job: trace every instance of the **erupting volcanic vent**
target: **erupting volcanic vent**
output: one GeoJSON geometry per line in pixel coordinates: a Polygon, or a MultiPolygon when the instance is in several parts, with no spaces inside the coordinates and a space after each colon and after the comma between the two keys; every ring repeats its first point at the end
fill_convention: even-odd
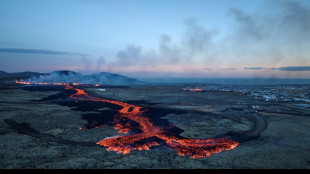
{"type": "MultiPolygon", "coordinates": [[[[105,99],[98,97],[94,97],[85,92],[80,86],[74,85],[64,84],[63,93],[66,93],[67,97],[77,102],[95,102],[113,106],[118,109],[114,111],[113,120],[114,128],[120,131],[118,132],[125,135],[122,135],[106,138],[96,144],[106,147],[108,151],[117,151],[118,153],[127,154],[132,150],[148,150],[152,147],[161,145],[177,150],[177,153],[182,156],[188,155],[192,158],[200,158],[208,156],[213,153],[218,153],[224,150],[230,150],[238,146],[238,142],[225,138],[213,138],[205,140],[197,139],[190,139],[179,136],[179,133],[170,133],[174,130],[181,130],[173,124],[163,120],[155,122],[149,111],[151,108],[142,107],[137,105],[113,100],[105,99]]],[[[98,123],[91,125],[87,125],[81,128],[82,129],[96,128],[102,125],[98,119],[98,123]]],[[[54,99],[56,98],[50,97],[49,99],[54,99]]]]}

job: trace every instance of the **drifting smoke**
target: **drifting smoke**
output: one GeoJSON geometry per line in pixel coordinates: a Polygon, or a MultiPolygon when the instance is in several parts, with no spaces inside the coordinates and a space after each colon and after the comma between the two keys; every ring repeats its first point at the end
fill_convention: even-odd
{"type": "Polygon", "coordinates": [[[136,62],[141,62],[141,57],[142,59],[141,52],[141,47],[139,47],[132,45],[128,45],[126,49],[126,50],[119,51],[117,54],[117,56],[122,64],[128,65],[132,65],[138,63],[136,62]]]}
{"type": "Polygon", "coordinates": [[[165,62],[170,64],[175,63],[179,63],[180,60],[182,55],[181,49],[179,46],[175,45],[172,44],[172,39],[169,35],[163,34],[160,39],[159,44],[159,56],[162,60],[160,61],[165,61],[165,62]]]}
{"type": "MultiPolygon", "coordinates": [[[[206,65],[206,67],[217,67],[223,70],[237,70],[234,68],[224,68],[229,67],[243,68],[241,66],[252,66],[262,70],[273,70],[286,71],[282,69],[263,68],[266,64],[280,67],[289,65],[294,66],[306,65],[310,63],[309,61],[310,31],[310,6],[305,2],[293,1],[283,0],[285,1],[267,2],[259,11],[255,12],[247,13],[237,8],[230,9],[228,13],[234,22],[229,33],[218,38],[216,37],[219,32],[199,25],[196,19],[192,18],[184,20],[184,25],[186,29],[179,43],[174,41],[171,36],[164,34],[160,37],[157,50],[144,51],[141,46],[136,46],[132,44],[128,45],[126,49],[120,50],[117,54],[118,62],[113,66],[137,66],[145,65],[154,66],[167,65],[186,66],[186,70],[193,66],[197,66],[206,65]]],[[[205,70],[202,66],[201,70],[205,70]]]]}
{"type": "Polygon", "coordinates": [[[104,58],[103,57],[99,57],[97,60],[96,69],[96,71],[100,71],[103,66],[104,66],[106,62],[104,58]]]}
{"type": "Polygon", "coordinates": [[[84,70],[88,70],[92,69],[93,63],[91,59],[85,56],[81,56],[81,62],[84,70]]]}
{"type": "Polygon", "coordinates": [[[86,84],[97,85],[95,84],[106,85],[135,85],[142,84],[144,83],[133,78],[130,78],[125,76],[103,72],[89,75],[82,75],[82,74],[71,71],[56,71],[46,75],[42,75],[38,77],[33,77],[29,79],[23,80],[24,82],[39,83],[71,83],[86,84]]]}
{"type": "MultiPolygon", "coordinates": [[[[204,27],[200,26],[194,18],[190,18],[183,21],[186,28],[186,31],[182,37],[180,43],[174,43],[172,37],[166,34],[161,35],[159,39],[158,48],[158,52],[153,49],[143,53],[141,46],[136,46],[133,44],[129,44],[125,50],[118,51],[117,55],[118,61],[117,65],[123,66],[134,65],[151,65],[149,66],[165,65],[186,64],[198,62],[195,58],[199,60],[200,57],[207,54],[207,51],[212,44],[212,40],[215,32],[206,30],[204,27]]],[[[204,58],[207,56],[203,56],[204,58]]]]}
{"type": "MultiPolygon", "coordinates": [[[[256,11],[252,11],[248,13],[238,8],[233,8],[228,11],[228,15],[233,21],[231,27],[227,33],[220,33],[220,31],[200,25],[196,19],[190,18],[184,20],[185,32],[180,36],[180,40],[173,38],[168,34],[162,34],[159,38],[157,48],[146,50],[141,46],[133,44],[129,44],[123,49],[117,51],[115,59],[101,57],[96,60],[88,55],[76,53],[41,50],[11,49],[0,49],[1,52],[30,53],[56,55],[77,55],[81,56],[81,61],[80,65],[71,65],[72,68],[64,66],[64,69],[79,70],[86,72],[104,71],[128,73],[136,73],[135,75],[139,76],[148,74],[151,75],[155,72],[160,75],[172,73],[177,74],[183,73],[187,76],[192,73],[192,76],[200,75],[219,76],[227,75],[231,76],[264,77],[271,75],[275,77],[310,77],[306,74],[307,68],[300,65],[309,66],[310,44],[310,7],[308,2],[304,1],[278,0],[280,1],[266,1],[266,5],[256,11]],[[243,70],[261,70],[261,72],[252,74],[248,71],[243,70]],[[281,68],[264,68],[269,66],[279,67],[281,68]],[[298,68],[284,68],[286,67],[300,67],[298,68]]],[[[55,66],[51,69],[59,68],[60,65],[55,66]]],[[[68,64],[66,61],[62,64],[68,64]]]]}
{"type": "Polygon", "coordinates": [[[81,56],[80,66],[82,71],[85,72],[95,72],[106,71],[110,71],[110,66],[107,62],[106,64],[106,59],[104,57],[100,57],[95,60],[94,59],[89,57],[90,56],[81,56]]]}
{"type": "Polygon", "coordinates": [[[183,39],[183,43],[186,49],[188,49],[191,54],[193,55],[202,53],[206,51],[211,44],[213,38],[214,32],[210,31],[208,31],[203,27],[198,25],[196,20],[194,18],[190,18],[185,20],[185,25],[187,28],[186,34],[185,34],[183,39]]]}
{"type": "Polygon", "coordinates": [[[310,5],[304,2],[284,0],[282,1],[268,1],[265,5],[263,9],[256,13],[246,13],[239,9],[235,8],[231,9],[229,13],[235,21],[235,25],[231,33],[226,38],[224,41],[228,43],[229,53],[235,57],[234,63],[239,64],[251,64],[255,66],[260,65],[266,65],[266,63],[277,66],[290,65],[300,66],[299,65],[309,64],[309,51],[310,41],[309,43],[310,35],[310,5]]]}

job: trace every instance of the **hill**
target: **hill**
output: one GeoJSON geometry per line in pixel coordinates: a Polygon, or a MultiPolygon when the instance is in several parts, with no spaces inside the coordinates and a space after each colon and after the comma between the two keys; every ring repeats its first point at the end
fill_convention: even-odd
{"type": "Polygon", "coordinates": [[[112,73],[104,72],[97,73],[88,75],[83,75],[83,74],[72,71],[64,70],[60,70],[62,71],[56,71],[46,74],[34,72],[9,73],[8,73],[1,71],[0,74],[0,80],[20,80],[32,82],[37,83],[72,83],[87,84],[91,84],[96,85],[94,84],[109,85],[122,85],[126,86],[131,85],[138,85],[145,84],[145,82],[140,81],[136,79],[121,75],[112,73]]]}

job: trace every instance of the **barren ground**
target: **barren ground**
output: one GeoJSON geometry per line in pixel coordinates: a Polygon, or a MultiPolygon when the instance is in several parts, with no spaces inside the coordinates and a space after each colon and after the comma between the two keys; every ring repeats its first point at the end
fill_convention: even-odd
{"type": "Polygon", "coordinates": [[[164,147],[157,147],[149,150],[135,151],[125,155],[107,151],[105,147],[96,145],[97,142],[107,137],[119,135],[114,128],[104,126],[96,129],[80,130],[79,128],[87,123],[85,120],[81,119],[83,112],[71,110],[72,108],[51,103],[37,101],[41,99],[57,93],[56,91],[28,91],[17,88],[0,90],[0,168],[115,168],[305,168],[310,169],[310,109],[295,108],[294,112],[283,112],[287,107],[287,103],[283,104],[254,100],[250,97],[234,93],[208,92],[188,92],[180,91],[181,85],[163,85],[161,86],[143,86],[124,89],[108,89],[104,92],[100,92],[93,89],[86,89],[86,91],[95,93],[100,96],[122,101],[130,101],[144,100],[153,107],[172,108],[189,111],[187,114],[179,115],[170,114],[162,117],[173,123],[184,131],[181,135],[188,138],[206,139],[229,132],[243,132],[247,136],[255,136],[256,138],[242,142],[235,149],[215,154],[204,158],[192,159],[187,156],[180,156],[172,149],[164,147]],[[267,112],[256,112],[251,109],[253,104],[268,107],[267,112]]]}

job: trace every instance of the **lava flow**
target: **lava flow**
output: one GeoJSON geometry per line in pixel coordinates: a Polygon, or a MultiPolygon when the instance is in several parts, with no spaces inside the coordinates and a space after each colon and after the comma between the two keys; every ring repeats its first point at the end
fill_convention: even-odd
{"type": "Polygon", "coordinates": [[[184,138],[179,136],[170,135],[167,131],[167,129],[157,126],[145,115],[146,109],[136,105],[130,104],[124,102],[93,97],[87,94],[83,89],[79,89],[66,84],[66,90],[74,90],[77,92],[69,96],[71,98],[80,101],[91,101],[108,103],[122,107],[115,116],[114,122],[115,126],[114,128],[119,130],[119,133],[125,133],[124,135],[112,137],[105,138],[104,140],[98,142],[97,144],[107,147],[107,151],[117,151],[118,153],[127,154],[132,150],[149,150],[151,147],[160,145],[161,142],[166,146],[176,150],[179,155],[183,156],[188,155],[192,158],[200,158],[208,156],[213,153],[218,153],[224,150],[229,150],[233,149],[238,146],[238,142],[225,138],[213,138],[205,140],[184,138]],[[122,124],[119,119],[126,119],[138,124],[139,133],[129,132],[133,129],[130,123],[122,124]]]}

